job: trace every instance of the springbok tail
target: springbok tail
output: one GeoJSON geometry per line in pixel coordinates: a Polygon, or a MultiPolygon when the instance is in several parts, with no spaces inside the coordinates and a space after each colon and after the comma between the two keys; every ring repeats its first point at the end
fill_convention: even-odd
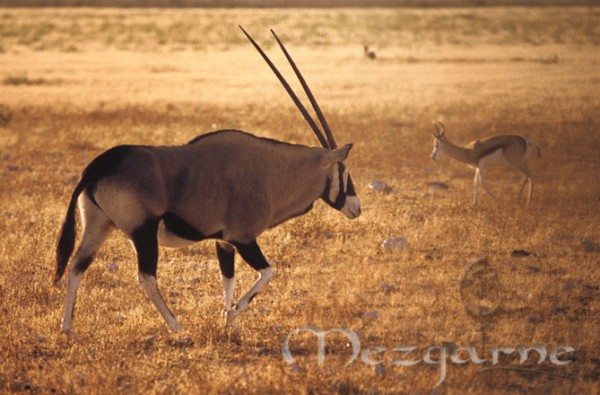
{"type": "Polygon", "coordinates": [[[534,146],[535,146],[537,150],[538,158],[541,159],[541,149],[538,143],[534,141],[532,142],[534,146]]]}
{"type": "Polygon", "coordinates": [[[84,175],[81,179],[73,191],[66,215],[59,234],[59,238],[56,247],[56,268],[53,283],[57,284],[63,276],[69,261],[71,255],[74,249],[76,236],[76,224],[75,211],[78,197],[84,189],[88,181],[84,175]]]}
{"type": "Polygon", "coordinates": [[[535,147],[537,151],[537,156],[540,160],[541,158],[541,149],[539,144],[535,141],[527,139],[528,148],[528,152],[533,147],[535,147]]]}

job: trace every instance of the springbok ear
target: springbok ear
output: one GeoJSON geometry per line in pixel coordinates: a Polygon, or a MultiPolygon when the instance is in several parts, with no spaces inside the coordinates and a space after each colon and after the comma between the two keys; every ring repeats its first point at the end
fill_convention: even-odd
{"type": "Polygon", "coordinates": [[[344,146],[325,153],[322,158],[322,166],[327,167],[338,162],[342,162],[346,160],[353,145],[354,144],[346,144],[344,146]]]}

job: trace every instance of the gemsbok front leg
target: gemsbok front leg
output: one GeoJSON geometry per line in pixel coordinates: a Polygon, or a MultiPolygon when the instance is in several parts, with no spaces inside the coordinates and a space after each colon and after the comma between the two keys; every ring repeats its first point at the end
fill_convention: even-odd
{"type": "Polygon", "coordinates": [[[227,325],[235,329],[236,325],[234,322],[235,318],[240,315],[242,311],[246,309],[254,297],[260,292],[273,276],[273,272],[269,264],[260,249],[256,241],[247,244],[235,243],[234,244],[243,259],[254,269],[259,272],[259,277],[253,285],[238,301],[227,313],[227,325]]]}
{"type": "Polygon", "coordinates": [[[184,328],[179,324],[166,304],[158,289],[156,277],[158,258],[158,233],[159,219],[150,219],[134,231],[131,237],[137,256],[138,262],[138,278],[147,296],[153,303],[171,330],[179,332],[183,332],[184,328]]]}
{"type": "Polygon", "coordinates": [[[224,302],[224,308],[222,314],[223,318],[227,318],[229,313],[232,309],[233,305],[233,295],[235,287],[235,269],[234,265],[235,251],[234,247],[230,244],[217,241],[216,244],[217,255],[222,278],[224,302]]]}

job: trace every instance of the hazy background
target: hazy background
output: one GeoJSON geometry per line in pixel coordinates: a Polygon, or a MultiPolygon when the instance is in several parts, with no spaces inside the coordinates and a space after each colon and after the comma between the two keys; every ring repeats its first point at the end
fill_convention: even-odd
{"type": "Polygon", "coordinates": [[[596,6],[600,4],[599,0],[532,0],[528,1],[520,0],[0,0],[0,6],[30,7],[35,6],[52,6],[117,7],[252,7],[344,7],[460,7],[483,6],[596,6]]]}

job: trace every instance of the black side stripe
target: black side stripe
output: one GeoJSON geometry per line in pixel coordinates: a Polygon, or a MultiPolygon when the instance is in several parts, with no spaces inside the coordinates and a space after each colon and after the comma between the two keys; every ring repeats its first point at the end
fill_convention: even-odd
{"type": "Polygon", "coordinates": [[[488,149],[481,152],[481,158],[490,155],[499,150],[501,150],[505,147],[501,146],[497,146],[489,148],[488,149]]]}
{"type": "Polygon", "coordinates": [[[171,212],[167,212],[161,217],[168,231],[181,238],[192,241],[199,241],[207,239],[222,239],[223,235],[222,231],[209,235],[204,234],[181,218],[181,217],[171,212]]]}

